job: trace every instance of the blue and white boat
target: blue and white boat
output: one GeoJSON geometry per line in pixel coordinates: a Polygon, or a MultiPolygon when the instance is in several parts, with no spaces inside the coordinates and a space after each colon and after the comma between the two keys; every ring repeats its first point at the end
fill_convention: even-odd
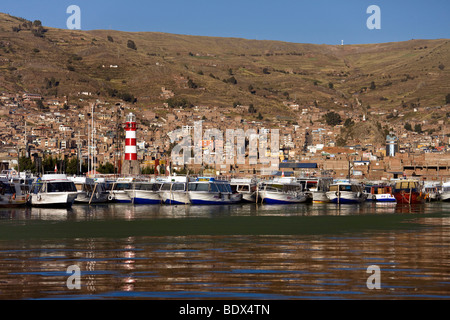
{"type": "Polygon", "coordinates": [[[262,202],[269,204],[288,204],[303,203],[307,202],[310,198],[307,193],[303,192],[303,187],[301,183],[297,181],[295,177],[278,177],[268,182],[264,182],[259,185],[258,194],[262,202]]]}
{"type": "Polygon", "coordinates": [[[242,194],[238,193],[233,193],[229,182],[225,180],[218,180],[212,177],[199,177],[193,182],[189,182],[188,187],[188,193],[191,204],[195,205],[200,204],[233,204],[241,202],[242,198],[242,194]]]}
{"type": "Polygon", "coordinates": [[[341,181],[331,184],[329,190],[326,194],[328,198],[332,203],[343,204],[354,204],[361,203],[366,201],[367,195],[360,184],[355,183],[348,181],[341,181]]]}
{"type": "Polygon", "coordinates": [[[190,201],[187,188],[188,187],[189,179],[188,177],[178,176],[172,176],[174,177],[169,177],[166,181],[162,182],[161,188],[158,192],[160,198],[163,204],[190,204],[190,201]]]}
{"type": "Polygon", "coordinates": [[[396,200],[392,192],[392,187],[388,185],[382,185],[377,184],[373,185],[366,185],[364,189],[365,192],[367,196],[366,201],[383,202],[389,202],[396,203],[396,200]]]}
{"type": "Polygon", "coordinates": [[[162,183],[155,180],[149,181],[136,181],[129,184],[130,189],[126,189],[125,191],[133,204],[161,204],[161,199],[159,193],[162,183]]]}

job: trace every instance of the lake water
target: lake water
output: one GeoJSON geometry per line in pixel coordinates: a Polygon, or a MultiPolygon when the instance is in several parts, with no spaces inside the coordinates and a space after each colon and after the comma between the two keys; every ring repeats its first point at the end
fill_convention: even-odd
{"type": "Polygon", "coordinates": [[[53,209],[25,208],[0,210],[0,299],[187,299],[230,299],[281,300],[304,299],[450,299],[450,203],[435,202],[416,206],[366,203],[359,205],[305,204],[281,206],[275,205],[175,206],[112,204],[95,206],[75,205],[70,209],[53,209]],[[67,272],[70,265],[80,269],[78,287],[73,287],[76,273],[67,272]],[[378,283],[380,288],[368,288],[369,277],[372,284],[378,283]],[[372,272],[371,266],[378,268],[378,272],[372,272]]]}

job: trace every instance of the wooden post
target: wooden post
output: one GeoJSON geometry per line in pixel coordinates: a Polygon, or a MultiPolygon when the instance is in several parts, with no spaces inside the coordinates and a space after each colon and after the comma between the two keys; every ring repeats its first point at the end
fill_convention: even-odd
{"type": "Polygon", "coordinates": [[[89,201],[89,205],[90,205],[94,194],[97,186],[97,184],[95,184],[94,189],[91,196],[89,201]]]}

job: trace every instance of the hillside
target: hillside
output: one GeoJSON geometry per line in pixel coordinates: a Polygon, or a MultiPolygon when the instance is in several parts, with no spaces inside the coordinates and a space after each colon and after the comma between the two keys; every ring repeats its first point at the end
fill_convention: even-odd
{"type": "Polygon", "coordinates": [[[131,33],[108,30],[85,31],[57,29],[41,27],[25,20],[0,13],[0,91],[39,93],[48,96],[69,96],[69,101],[80,92],[91,92],[96,96],[112,99],[136,100],[137,105],[144,107],[160,106],[167,98],[161,96],[161,87],[172,90],[176,97],[183,97],[193,104],[228,106],[236,102],[247,105],[253,103],[265,116],[292,115],[292,111],[283,105],[283,101],[295,102],[302,106],[317,105],[328,109],[357,108],[392,112],[393,108],[405,113],[405,117],[432,117],[437,120],[446,117],[446,109],[441,109],[433,114],[426,112],[419,114],[413,112],[414,107],[444,105],[446,95],[450,93],[450,39],[426,40],[412,40],[407,42],[343,46],[300,44],[275,41],[264,41],[179,35],[148,32],[131,33]],[[135,45],[135,49],[128,47],[130,39],[135,45]]]}

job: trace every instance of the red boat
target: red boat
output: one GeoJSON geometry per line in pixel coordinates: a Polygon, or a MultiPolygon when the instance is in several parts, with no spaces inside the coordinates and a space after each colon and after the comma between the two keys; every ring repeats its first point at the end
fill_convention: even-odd
{"type": "Polygon", "coordinates": [[[422,192],[422,190],[420,182],[416,180],[402,180],[395,183],[393,194],[398,204],[421,204],[425,202],[426,198],[426,194],[422,192]]]}

